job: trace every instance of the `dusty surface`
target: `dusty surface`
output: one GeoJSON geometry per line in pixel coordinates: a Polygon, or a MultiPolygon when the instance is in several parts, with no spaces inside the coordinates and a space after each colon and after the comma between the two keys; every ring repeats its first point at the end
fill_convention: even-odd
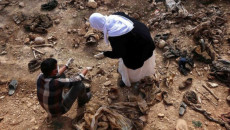
{"type": "MultiPolygon", "coordinates": [[[[75,103],[69,112],[50,125],[44,122],[47,115],[38,102],[36,94],[36,80],[37,76],[40,72],[39,70],[33,73],[29,73],[27,65],[34,57],[29,45],[24,44],[25,39],[28,37],[29,33],[24,31],[23,23],[18,25],[13,21],[13,16],[18,12],[22,12],[27,16],[33,15],[38,13],[49,14],[52,20],[59,19],[61,24],[54,24],[48,30],[48,34],[34,34],[40,36],[46,39],[46,44],[48,37],[53,36],[57,37],[57,44],[52,48],[49,47],[37,48],[46,53],[44,57],[48,57],[51,55],[59,61],[58,64],[64,64],[72,56],[75,60],[71,72],[78,72],[84,67],[94,67],[88,74],[88,78],[91,79],[91,88],[93,95],[91,102],[100,101],[104,104],[108,104],[107,101],[108,91],[110,87],[116,87],[118,78],[117,69],[118,60],[114,60],[107,58],[100,60],[95,59],[93,55],[98,53],[98,50],[105,50],[110,48],[104,44],[102,38],[98,43],[91,45],[85,45],[85,38],[75,33],[67,33],[69,29],[80,29],[85,26],[85,18],[89,17],[92,12],[100,12],[105,14],[109,14],[116,11],[122,11],[133,14],[133,12],[139,13],[141,21],[147,24],[149,19],[153,18],[155,9],[147,10],[150,5],[147,1],[133,0],[105,0],[108,4],[103,3],[95,9],[91,9],[85,6],[85,1],[82,3],[83,9],[78,9],[69,5],[64,9],[56,8],[52,11],[41,11],[39,6],[47,1],[45,0],[22,0],[26,6],[19,9],[18,1],[14,1],[0,12],[0,38],[1,44],[0,51],[6,51],[7,55],[0,55],[0,81],[4,83],[0,83],[0,119],[0,129],[4,130],[9,129],[21,130],[28,129],[72,129],[71,124],[71,120],[77,115],[75,103]],[[13,96],[8,96],[8,89],[7,85],[4,81],[8,82],[12,79],[17,79],[19,83],[17,90],[13,96]],[[80,39],[80,43],[78,48],[73,48],[74,39],[80,39]],[[104,76],[97,73],[101,67],[105,72],[104,76]],[[107,80],[112,82],[110,86],[103,85],[107,80]]],[[[201,85],[208,81],[209,65],[204,63],[195,61],[196,67],[188,76],[181,75],[177,68],[178,65],[175,59],[168,60],[170,64],[166,69],[167,62],[163,59],[162,50],[156,48],[156,72],[158,76],[155,80],[160,81],[167,74],[164,72],[172,72],[177,74],[171,87],[160,86],[162,89],[167,91],[173,102],[173,106],[165,106],[162,101],[150,107],[149,113],[147,115],[147,122],[144,128],[146,130],[170,130],[175,129],[177,119],[182,118],[186,121],[190,129],[218,130],[225,129],[219,125],[209,121],[202,115],[187,107],[185,115],[179,118],[179,108],[183,95],[187,90],[180,91],[178,87],[180,83],[189,77],[193,78],[193,84],[189,89],[193,90],[198,89],[204,93],[208,93],[201,85]],[[202,124],[202,128],[195,128],[192,121],[200,121],[202,124]],[[163,118],[158,117],[159,113],[164,114],[163,118]],[[196,69],[201,73],[199,76],[196,69]]],[[[219,84],[218,88],[212,88],[212,91],[221,99],[217,102],[209,93],[208,96],[214,102],[218,104],[217,106],[206,100],[202,100],[202,108],[210,112],[212,117],[219,118],[221,114],[226,113],[230,111],[229,106],[226,101],[228,94],[228,87],[224,84],[216,80],[211,81],[219,84]]],[[[151,31],[152,37],[159,32],[166,30],[170,30],[171,34],[168,41],[172,41],[176,37],[181,45],[187,49],[195,45],[192,37],[181,33],[181,29],[182,25],[173,25],[168,29],[160,29],[156,28],[151,31]]],[[[219,56],[226,60],[230,60],[230,44],[225,40],[220,47],[221,52],[219,56]]],[[[228,20],[230,17],[230,2],[228,0],[224,1],[216,1],[216,5],[220,7],[226,14],[228,20]]],[[[195,11],[193,8],[200,2],[194,2],[186,1],[185,6],[188,11],[195,11]]],[[[230,20],[226,24],[226,35],[230,36],[230,20]]],[[[162,13],[166,11],[163,7],[158,7],[162,13]]],[[[66,2],[62,0],[59,5],[66,2]]]]}

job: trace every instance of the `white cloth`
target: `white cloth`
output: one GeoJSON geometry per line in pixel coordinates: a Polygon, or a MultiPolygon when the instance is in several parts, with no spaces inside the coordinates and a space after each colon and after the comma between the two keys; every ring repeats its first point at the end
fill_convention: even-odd
{"type": "Polygon", "coordinates": [[[130,69],[125,66],[122,59],[120,57],[119,62],[118,72],[121,74],[122,80],[125,84],[127,86],[131,86],[131,83],[139,81],[145,77],[145,76],[149,76],[155,73],[155,64],[156,66],[155,59],[155,55],[153,50],[153,55],[147,60],[145,61],[143,66],[142,67],[135,70],[130,69]]]}
{"type": "Polygon", "coordinates": [[[89,20],[91,27],[92,27],[98,30],[103,31],[104,35],[104,39],[107,44],[109,43],[108,38],[108,36],[114,37],[116,36],[120,36],[129,32],[134,28],[134,26],[133,22],[126,18],[122,16],[117,15],[103,16],[102,14],[98,13],[94,13],[90,16],[89,20]]]}

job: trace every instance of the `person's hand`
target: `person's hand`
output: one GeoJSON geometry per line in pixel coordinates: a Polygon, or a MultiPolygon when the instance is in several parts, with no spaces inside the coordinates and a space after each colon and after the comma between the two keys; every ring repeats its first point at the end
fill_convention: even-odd
{"type": "Polygon", "coordinates": [[[101,53],[99,53],[93,56],[96,57],[94,58],[100,59],[104,58],[104,55],[102,51],[101,53]]]}
{"type": "Polygon", "coordinates": [[[69,59],[66,64],[66,65],[64,66],[69,67],[70,64],[73,63],[74,59],[73,58],[69,58],[69,59]]]}

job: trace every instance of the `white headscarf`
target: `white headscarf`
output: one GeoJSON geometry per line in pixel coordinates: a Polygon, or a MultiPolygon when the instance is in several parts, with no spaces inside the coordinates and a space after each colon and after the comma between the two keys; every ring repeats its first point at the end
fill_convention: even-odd
{"type": "Polygon", "coordinates": [[[94,13],[90,16],[89,20],[91,27],[92,27],[98,30],[103,31],[104,35],[104,39],[107,44],[109,43],[108,38],[108,36],[114,37],[116,36],[120,36],[129,32],[134,28],[133,22],[126,18],[122,16],[117,15],[103,16],[102,14],[98,13],[94,13]]]}

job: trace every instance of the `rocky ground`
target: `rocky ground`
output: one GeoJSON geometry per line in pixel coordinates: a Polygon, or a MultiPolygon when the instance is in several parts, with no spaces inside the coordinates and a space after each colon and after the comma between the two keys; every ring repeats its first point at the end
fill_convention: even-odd
{"type": "Polygon", "coordinates": [[[194,91],[198,98],[195,104],[208,113],[207,115],[223,123],[221,119],[221,115],[230,112],[228,101],[226,99],[229,94],[230,68],[228,64],[228,73],[221,78],[226,79],[221,81],[210,75],[212,69],[215,64],[211,61],[216,61],[219,59],[230,61],[230,0],[210,0],[194,1],[182,0],[182,4],[178,4],[175,8],[167,8],[163,2],[138,0],[98,0],[92,1],[68,0],[70,1],[59,0],[56,8],[50,11],[41,10],[41,5],[48,2],[45,0],[16,0],[10,1],[4,0],[0,0],[0,104],[0,129],[75,129],[82,126],[89,129],[92,119],[97,111],[98,116],[94,116],[98,123],[93,125],[99,129],[111,129],[119,126],[110,119],[118,120],[123,119],[123,123],[136,129],[155,130],[168,130],[175,129],[177,120],[182,119],[186,121],[189,129],[219,130],[228,128],[227,123],[220,125],[212,120],[208,120],[204,115],[194,110],[190,102],[186,102],[183,96],[189,91],[194,91]],[[117,11],[122,11],[139,20],[147,25],[151,31],[151,35],[156,43],[157,47],[155,51],[156,61],[156,74],[143,80],[139,86],[139,94],[134,93],[133,88],[121,88],[116,85],[119,78],[117,71],[118,60],[106,58],[98,60],[93,57],[96,53],[112,49],[104,43],[102,34],[92,29],[89,25],[88,18],[94,12],[99,12],[105,14],[110,14],[117,11]],[[88,81],[85,83],[87,87],[91,87],[93,98],[86,106],[86,111],[83,120],[79,123],[72,121],[77,115],[77,107],[75,103],[69,112],[49,124],[45,122],[47,114],[41,107],[38,102],[36,94],[36,79],[40,71],[38,67],[41,60],[48,57],[53,57],[57,59],[60,66],[64,64],[71,57],[75,59],[73,64],[68,72],[66,72],[68,76],[81,71],[85,67],[91,68],[87,76],[88,81]],[[178,62],[183,51],[187,51],[187,58],[193,59],[194,63],[186,76],[181,73],[178,69],[178,62]],[[8,83],[15,78],[18,82],[18,86],[15,93],[11,96],[8,95],[8,83]],[[179,109],[183,100],[188,105],[183,116],[179,116],[179,109]],[[192,84],[183,89],[179,89],[188,78],[192,78],[192,84]],[[208,91],[202,86],[204,85],[213,92],[217,99],[208,91]],[[206,84],[209,82],[216,83],[211,85],[206,84]],[[35,62],[30,61],[36,58],[35,62]],[[34,25],[39,25],[40,28],[34,25]]]}

